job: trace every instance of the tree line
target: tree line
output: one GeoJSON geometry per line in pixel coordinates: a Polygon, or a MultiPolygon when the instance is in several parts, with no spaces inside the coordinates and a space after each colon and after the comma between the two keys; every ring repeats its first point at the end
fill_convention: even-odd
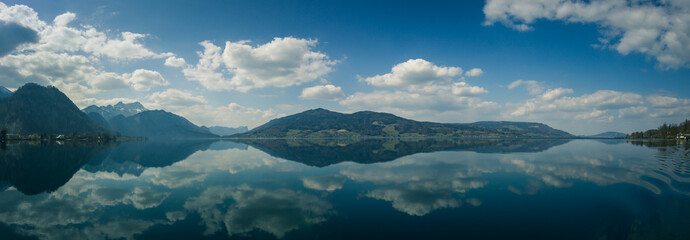
{"type": "Polygon", "coordinates": [[[671,139],[675,138],[679,134],[690,134],[690,121],[686,119],[684,122],[677,124],[667,124],[665,123],[656,129],[652,129],[642,132],[634,132],[626,136],[626,138],[641,139],[645,138],[662,139],[671,139]]]}

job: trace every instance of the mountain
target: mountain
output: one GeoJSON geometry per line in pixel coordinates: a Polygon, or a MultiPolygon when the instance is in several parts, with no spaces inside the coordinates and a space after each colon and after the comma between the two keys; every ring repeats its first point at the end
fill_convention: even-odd
{"type": "Polygon", "coordinates": [[[600,133],[595,135],[588,136],[586,137],[593,138],[611,138],[609,139],[616,138],[624,138],[628,135],[627,134],[619,132],[613,132],[609,131],[609,132],[600,133]]]}
{"type": "Polygon", "coordinates": [[[9,97],[14,93],[8,89],[2,86],[0,86],[0,99],[9,97]]]}
{"type": "Polygon", "coordinates": [[[202,126],[202,128],[206,128],[207,129],[212,133],[221,136],[231,135],[234,134],[243,133],[248,131],[248,127],[246,126],[242,126],[235,128],[216,126],[208,127],[202,126]]]}
{"type": "Polygon", "coordinates": [[[137,102],[127,104],[120,102],[114,105],[100,106],[92,105],[82,110],[95,122],[105,127],[121,133],[122,135],[133,136],[143,136],[151,138],[203,138],[218,137],[218,134],[213,134],[210,128],[196,126],[183,117],[167,112],[160,110],[147,110],[141,103],[137,102]]]}
{"type": "Polygon", "coordinates": [[[88,114],[94,112],[99,113],[104,118],[108,120],[118,115],[122,115],[126,117],[132,116],[141,112],[148,111],[141,103],[137,102],[125,104],[119,101],[116,105],[99,106],[93,105],[87,107],[81,110],[88,114]]]}
{"type": "Polygon", "coordinates": [[[85,133],[95,133],[106,132],[109,130],[94,122],[83,112],[79,110],[75,104],[64,94],[54,87],[45,87],[32,83],[28,83],[18,89],[9,97],[0,99],[0,127],[7,128],[9,133],[20,134],[69,134],[74,132],[85,133]]]}
{"type": "Polygon", "coordinates": [[[111,128],[109,122],[100,114],[96,112],[91,112],[86,115],[92,120],[92,121],[104,127],[109,129],[111,128]]]}
{"type": "Polygon", "coordinates": [[[214,138],[219,136],[213,134],[206,129],[199,127],[182,117],[162,110],[149,110],[127,117],[120,115],[114,117],[110,119],[109,123],[112,130],[119,132],[123,135],[132,136],[145,136],[151,138],[214,138]]]}
{"type": "Polygon", "coordinates": [[[458,123],[452,124],[416,121],[399,117],[392,114],[367,111],[345,114],[319,108],[272,120],[265,124],[245,133],[232,135],[230,137],[243,138],[317,138],[340,137],[573,137],[569,133],[554,129],[546,125],[538,123],[514,122],[496,122],[458,123]]]}

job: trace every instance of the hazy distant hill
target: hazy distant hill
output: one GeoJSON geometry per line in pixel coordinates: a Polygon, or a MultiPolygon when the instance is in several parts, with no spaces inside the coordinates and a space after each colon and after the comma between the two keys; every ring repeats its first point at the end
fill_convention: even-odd
{"type": "Polygon", "coordinates": [[[93,121],[103,127],[110,129],[111,127],[108,121],[100,114],[95,112],[92,112],[87,114],[87,116],[93,121]]]}
{"type": "Polygon", "coordinates": [[[247,126],[242,126],[235,128],[216,126],[208,127],[202,126],[202,128],[206,128],[207,129],[212,133],[221,136],[223,136],[235,134],[247,132],[249,130],[247,126]]]}
{"type": "Polygon", "coordinates": [[[206,129],[197,126],[186,119],[172,113],[161,110],[151,110],[142,112],[129,117],[119,115],[111,118],[109,122],[111,129],[128,136],[144,136],[152,138],[209,138],[218,137],[218,135],[213,134],[206,129]]]}
{"type": "Polygon", "coordinates": [[[88,114],[93,112],[98,113],[104,118],[108,120],[118,115],[122,115],[126,117],[132,116],[141,112],[148,111],[141,103],[137,102],[125,104],[119,101],[116,105],[99,106],[93,105],[87,107],[81,110],[88,114]]]}
{"type": "Polygon", "coordinates": [[[197,126],[180,116],[161,110],[148,110],[140,102],[135,102],[126,104],[119,102],[114,105],[100,106],[92,105],[82,110],[94,121],[103,126],[127,136],[145,136],[151,138],[199,138],[218,137],[218,134],[213,134],[209,128],[197,126]]]}
{"type": "Polygon", "coordinates": [[[480,122],[471,123],[471,125],[485,127],[483,128],[494,129],[503,133],[512,134],[510,133],[521,134],[527,132],[536,134],[540,134],[545,136],[562,137],[572,137],[571,134],[564,131],[552,128],[546,124],[529,122],[520,122],[498,121],[482,121],[480,122]]]}
{"type": "Polygon", "coordinates": [[[344,114],[319,108],[273,120],[246,133],[232,135],[232,137],[265,138],[281,138],[304,137],[311,138],[334,137],[366,137],[370,136],[383,137],[572,137],[569,133],[554,129],[546,125],[538,123],[510,122],[483,122],[464,124],[450,124],[414,121],[396,116],[392,114],[367,111],[358,112],[351,114],[344,114]]]}
{"type": "Polygon", "coordinates": [[[6,88],[2,86],[0,86],[0,99],[2,98],[6,98],[11,96],[13,93],[11,91],[6,88]]]}
{"type": "Polygon", "coordinates": [[[586,137],[595,138],[625,138],[627,134],[619,132],[613,132],[609,131],[611,132],[606,132],[594,135],[588,136],[586,137]]]}
{"type": "Polygon", "coordinates": [[[89,132],[94,133],[106,132],[109,130],[95,123],[84,113],[77,108],[72,101],[55,87],[44,87],[33,83],[29,83],[17,89],[10,97],[0,99],[0,127],[6,127],[9,133],[24,134],[44,133],[49,134],[69,134],[74,132],[85,133],[89,132]]]}

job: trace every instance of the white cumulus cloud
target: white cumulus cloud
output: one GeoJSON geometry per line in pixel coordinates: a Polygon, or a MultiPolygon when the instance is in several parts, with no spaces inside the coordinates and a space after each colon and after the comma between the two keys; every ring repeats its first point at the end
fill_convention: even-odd
{"type": "Polygon", "coordinates": [[[24,5],[14,5],[9,7],[4,4],[0,6],[0,20],[21,24],[38,32],[40,39],[38,43],[27,46],[24,50],[59,52],[86,53],[96,56],[104,56],[116,59],[126,59],[158,58],[169,56],[171,53],[156,53],[150,50],[139,41],[147,36],[144,34],[125,32],[119,33],[119,37],[114,38],[107,35],[105,31],[100,31],[94,27],[89,25],[84,25],[77,27],[70,26],[73,21],[77,19],[77,15],[70,12],[66,12],[55,17],[51,25],[39,19],[37,13],[32,9],[24,5]]]}
{"type": "Polygon", "coordinates": [[[307,99],[312,99],[333,100],[337,100],[345,98],[345,95],[342,90],[341,87],[337,87],[329,84],[330,85],[320,85],[303,89],[300,98],[307,99]]]}
{"type": "Polygon", "coordinates": [[[446,67],[438,66],[424,59],[411,59],[407,61],[396,65],[392,68],[390,73],[364,78],[362,80],[374,86],[389,87],[406,87],[413,85],[423,84],[433,82],[450,82],[453,77],[457,77],[462,75],[462,69],[459,67],[446,67]]]}
{"type": "Polygon", "coordinates": [[[145,69],[138,69],[130,73],[119,73],[108,71],[101,62],[103,59],[116,63],[141,59],[152,59],[172,56],[172,53],[155,53],[143,45],[143,39],[148,35],[139,33],[112,31],[108,29],[102,30],[90,25],[73,23],[78,19],[77,14],[70,12],[61,13],[51,21],[46,22],[40,19],[37,12],[25,5],[14,5],[10,6],[0,3],[0,21],[21,25],[37,32],[38,42],[23,44],[11,53],[0,58],[0,84],[10,87],[18,87],[28,82],[34,82],[45,85],[49,84],[58,88],[74,101],[78,103],[93,102],[95,95],[114,90],[132,89],[140,91],[147,91],[154,87],[170,85],[159,72],[145,69]]]}
{"type": "Polygon", "coordinates": [[[189,92],[170,88],[164,91],[152,93],[148,98],[153,102],[152,106],[163,108],[172,107],[185,107],[197,105],[201,104],[205,104],[208,102],[201,96],[196,96],[189,92]]]}
{"type": "Polygon", "coordinates": [[[184,70],[185,76],[191,80],[197,81],[206,88],[212,90],[235,90],[245,92],[254,88],[277,87],[286,87],[298,85],[320,79],[332,71],[332,66],[337,62],[332,60],[325,54],[311,50],[317,44],[317,40],[287,37],[283,38],[275,38],[270,42],[262,45],[252,46],[249,41],[227,42],[221,54],[221,48],[208,41],[199,43],[204,47],[204,52],[198,52],[200,59],[197,65],[184,70]]]}
{"type": "Polygon", "coordinates": [[[180,58],[173,56],[171,56],[166,59],[164,64],[165,66],[176,67],[182,67],[187,64],[184,58],[180,58]]]}
{"type": "Polygon", "coordinates": [[[439,112],[472,108],[478,108],[491,106],[495,103],[483,101],[479,98],[463,96],[456,96],[449,92],[441,92],[442,95],[424,94],[401,91],[376,91],[369,93],[363,93],[359,92],[349,96],[339,103],[352,109],[369,110],[376,110],[411,116],[418,111],[426,111],[431,110],[439,112]]]}
{"type": "Polygon", "coordinates": [[[538,96],[523,103],[515,104],[519,107],[510,114],[514,116],[519,116],[532,113],[565,113],[580,112],[580,118],[601,116],[600,111],[611,109],[621,109],[629,107],[642,105],[644,103],[641,95],[633,93],[627,93],[610,90],[599,90],[594,93],[584,95],[577,97],[567,97],[566,94],[573,93],[572,89],[557,88],[549,90],[538,96]],[[596,111],[597,114],[588,114],[596,111]]]}
{"type": "MultiPolygon", "coordinates": [[[[496,103],[482,100],[479,95],[489,93],[487,89],[477,86],[473,86],[464,81],[462,68],[458,67],[439,66],[429,61],[422,59],[410,59],[392,67],[391,72],[386,74],[363,78],[359,79],[375,87],[386,88],[386,90],[377,90],[368,93],[357,92],[340,101],[341,105],[357,110],[371,110],[388,112],[406,117],[417,118],[422,117],[428,120],[431,116],[450,115],[457,120],[458,115],[474,116],[477,110],[484,110],[496,107],[496,103]]],[[[481,70],[475,67],[469,75],[477,76],[481,70]]]]}
{"type": "Polygon", "coordinates": [[[24,26],[34,29],[41,29],[45,27],[46,23],[42,21],[38,18],[38,13],[31,8],[25,5],[18,5],[8,6],[0,1],[0,20],[8,22],[15,22],[24,26]]]}
{"type": "Polygon", "coordinates": [[[685,99],[667,96],[653,95],[646,98],[646,99],[652,109],[650,116],[655,117],[666,117],[675,118],[676,121],[690,118],[690,99],[684,98],[685,99]]]}
{"type": "Polygon", "coordinates": [[[128,81],[132,86],[135,90],[142,91],[147,91],[154,87],[161,86],[165,86],[169,85],[169,82],[163,78],[161,74],[155,71],[142,69],[137,69],[130,75],[128,81]]]}
{"type": "Polygon", "coordinates": [[[512,83],[508,85],[508,89],[513,89],[519,86],[523,86],[524,85],[527,89],[530,95],[535,95],[539,94],[543,91],[543,87],[537,82],[533,80],[517,80],[512,82],[512,83]]]}
{"type": "Polygon", "coordinates": [[[488,0],[483,8],[486,17],[485,26],[498,22],[520,31],[532,30],[531,24],[540,19],[555,21],[559,20],[574,23],[592,23],[597,25],[605,32],[600,41],[602,47],[612,48],[624,55],[634,52],[650,55],[656,59],[661,67],[668,68],[689,67],[690,57],[690,6],[684,1],[662,1],[655,3],[644,1],[631,0],[593,1],[565,0],[488,0]]]}
{"type": "Polygon", "coordinates": [[[471,69],[465,73],[465,76],[472,77],[476,77],[480,76],[484,74],[483,70],[479,68],[475,68],[471,69]]]}
{"type": "Polygon", "coordinates": [[[645,99],[654,107],[667,108],[677,107],[685,105],[686,106],[690,105],[690,99],[681,99],[673,97],[667,96],[653,95],[655,96],[649,96],[645,99]]]}

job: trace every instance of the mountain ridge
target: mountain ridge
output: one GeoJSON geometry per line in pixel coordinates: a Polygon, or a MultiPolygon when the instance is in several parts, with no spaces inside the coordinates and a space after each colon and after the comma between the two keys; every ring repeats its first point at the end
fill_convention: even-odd
{"type": "Polygon", "coordinates": [[[363,111],[347,114],[336,112],[321,108],[317,108],[288,116],[274,119],[245,133],[230,135],[224,137],[233,138],[312,138],[349,137],[562,137],[573,137],[573,135],[564,131],[552,128],[545,124],[527,122],[487,121],[472,123],[440,123],[411,120],[387,113],[368,111],[363,111]]]}
{"type": "Polygon", "coordinates": [[[152,138],[216,138],[220,135],[211,132],[209,128],[197,126],[185,118],[175,114],[161,110],[148,110],[140,102],[127,103],[119,102],[114,105],[100,106],[92,105],[82,109],[94,122],[125,135],[132,136],[142,136],[152,138]]]}
{"type": "Polygon", "coordinates": [[[143,136],[151,138],[216,138],[220,136],[213,134],[209,131],[192,123],[183,117],[177,115],[163,110],[149,110],[127,117],[122,115],[118,115],[110,119],[109,122],[112,130],[119,132],[124,135],[139,136],[143,136]]]}
{"type": "Polygon", "coordinates": [[[53,86],[44,87],[34,83],[28,83],[17,89],[10,97],[0,99],[0,127],[7,128],[8,133],[19,134],[60,134],[83,133],[98,133],[109,132],[108,129],[94,122],[83,112],[63,93],[53,86]]]}

